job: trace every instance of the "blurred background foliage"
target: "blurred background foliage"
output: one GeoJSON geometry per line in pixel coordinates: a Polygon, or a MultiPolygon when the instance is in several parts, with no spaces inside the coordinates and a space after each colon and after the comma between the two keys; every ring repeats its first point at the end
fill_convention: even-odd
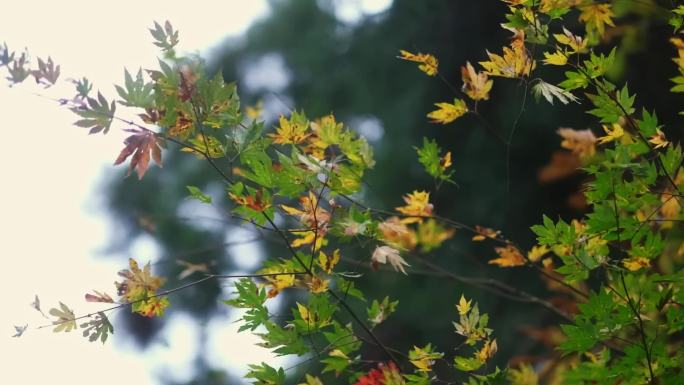
{"type": "MultiPolygon", "coordinates": [[[[292,110],[304,110],[310,119],[333,112],[339,120],[367,136],[375,149],[376,167],[368,176],[363,199],[375,208],[391,209],[402,204],[401,196],[415,189],[431,190],[437,214],[468,224],[500,229],[504,236],[528,248],[535,241],[528,227],[539,222],[542,214],[570,219],[581,216],[586,208],[579,192],[583,181],[582,174],[567,172],[562,161],[551,163],[561,141],[555,132],[558,127],[601,129],[579,104],[552,106],[544,102],[537,103],[518,80],[497,81],[489,100],[478,105],[481,118],[470,114],[450,125],[431,125],[425,115],[433,109],[433,102],[452,101],[460,84],[460,65],[485,60],[485,49],[495,51],[507,43],[510,33],[499,27],[506,9],[501,1],[395,0],[387,11],[347,22],[336,16],[336,3],[329,0],[272,0],[269,18],[259,20],[242,39],[224,42],[207,60],[227,81],[237,81],[244,106],[263,101],[267,123],[292,110]],[[435,138],[444,150],[452,151],[458,186],[444,185],[438,190],[419,164],[413,147],[420,144],[423,136],[435,138]],[[411,64],[395,59],[400,49],[434,54],[439,58],[442,78],[428,78],[411,64]]],[[[206,264],[213,273],[253,270],[259,257],[284,255],[284,248],[271,234],[249,230],[249,225],[229,219],[224,185],[205,163],[173,148],[166,155],[164,168],[151,170],[142,181],[114,174],[106,185],[107,204],[117,230],[112,239],[110,251],[129,251],[137,239],[154,240],[160,250],[155,269],[168,278],[167,287],[179,286],[178,275],[185,269],[176,260],[206,264]],[[196,185],[213,194],[215,210],[187,199],[186,185],[196,185]]],[[[530,328],[541,328],[555,320],[555,315],[533,304],[521,304],[457,282],[409,273],[409,276],[368,270],[370,251],[360,247],[346,254],[348,268],[366,274],[358,283],[370,299],[387,296],[400,301],[398,312],[376,330],[382,340],[404,352],[413,344],[437,343],[437,351],[452,351],[457,340],[450,321],[457,318],[454,306],[461,292],[479,302],[482,310],[489,313],[499,343],[499,365],[517,356],[544,352],[544,345],[528,335],[530,328]]],[[[612,30],[611,43],[619,44],[617,64],[612,73],[614,82],[628,82],[630,91],[638,93],[637,107],[656,108],[660,120],[670,124],[665,127],[667,137],[681,140],[681,129],[675,129],[682,119],[676,114],[683,102],[665,90],[669,89],[669,77],[676,72],[672,61],[662,59],[674,55],[674,50],[668,44],[671,28],[656,1],[617,1],[615,8],[621,26],[612,30]],[[653,51],[673,50],[672,55],[649,55],[653,51]]],[[[473,243],[468,234],[458,234],[441,248],[424,257],[461,276],[489,277],[545,297],[545,286],[533,272],[523,269],[504,270],[486,264],[495,255],[490,243],[473,243]]],[[[220,302],[230,292],[229,283],[212,281],[184,290],[171,298],[171,312],[186,312],[204,326],[212,316],[228,321],[236,318],[220,302]]],[[[165,319],[146,319],[132,314],[124,315],[126,329],[143,348],[154,340],[165,319]]],[[[191,384],[238,383],[240,380],[208,365],[202,347],[196,360],[198,377],[191,384]]],[[[535,74],[558,82],[544,67],[535,74]]],[[[288,309],[293,300],[285,295],[279,309],[288,309]]],[[[378,352],[364,352],[374,358],[381,358],[378,352]]],[[[420,263],[407,261],[420,271],[420,263]]],[[[143,261],[150,256],[134,255],[143,261]]]]}

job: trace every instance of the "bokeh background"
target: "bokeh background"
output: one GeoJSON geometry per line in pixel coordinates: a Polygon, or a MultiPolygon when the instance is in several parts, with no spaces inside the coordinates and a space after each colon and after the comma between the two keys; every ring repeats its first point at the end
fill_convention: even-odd
{"type": "MultiPolygon", "coordinates": [[[[454,99],[453,87],[460,87],[460,65],[485,59],[485,48],[497,52],[509,36],[499,26],[506,8],[500,1],[388,0],[159,1],[102,3],[71,0],[39,3],[36,10],[11,4],[0,26],[0,39],[16,50],[26,46],[34,56],[53,56],[65,77],[86,76],[109,97],[116,96],[112,84],[122,82],[123,70],[155,67],[157,52],[147,32],[153,21],[170,20],[180,31],[180,52],[199,52],[227,81],[237,80],[244,105],[263,101],[267,121],[300,108],[311,118],[334,112],[337,118],[367,137],[375,150],[377,165],[368,177],[364,197],[373,207],[390,209],[401,204],[401,195],[416,189],[434,189],[434,182],[421,170],[413,148],[426,136],[435,139],[454,156],[456,186],[444,185],[432,195],[438,213],[465,223],[496,228],[526,248],[535,241],[529,227],[539,221],[542,214],[569,219],[581,216],[586,208],[579,192],[584,177],[551,160],[559,147],[558,127],[600,129],[580,104],[552,106],[525,96],[525,86],[513,80],[496,82],[490,101],[479,106],[483,120],[471,115],[446,126],[428,124],[426,116],[436,102],[454,99]],[[396,59],[399,49],[435,53],[445,81],[426,77],[411,64],[396,59]]],[[[22,383],[236,384],[250,362],[266,361],[288,366],[296,362],[274,358],[247,333],[236,334],[238,314],[220,303],[231,292],[229,282],[209,282],[174,295],[166,318],[149,320],[119,311],[113,316],[115,335],[105,346],[74,336],[50,333],[50,329],[32,330],[48,321],[28,306],[36,293],[47,310],[61,300],[82,313],[98,308],[83,301],[85,291],[108,290],[129,257],[152,262],[158,274],[168,277],[167,287],[179,286],[180,261],[209,264],[216,273],[251,272],[265,256],[284,253],[282,245],[248,227],[227,219],[223,186],[208,166],[171,148],[166,154],[164,169],[152,168],[141,182],[112,165],[125,134],[115,128],[106,136],[90,136],[72,124],[75,116],[46,98],[72,95],[69,86],[42,91],[28,82],[15,88],[0,87],[4,144],[0,157],[3,179],[0,202],[5,279],[0,280],[3,309],[0,320],[7,335],[0,347],[4,361],[0,378],[22,383]],[[209,192],[217,203],[213,208],[187,199],[186,185],[196,185],[209,192]],[[20,339],[10,338],[12,326],[28,323],[31,329],[20,339]]],[[[377,272],[361,285],[371,299],[389,295],[400,300],[399,312],[376,332],[399,350],[436,340],[440,351],[453,349],[451,320],[455,318],[454,304],[461,293],[476,299],[489,315],[500,346],[499,362],[544,351],[544,345],[526,335],[526,330],[558,321],[553,314],[529,304],[520,304],[456,282],[425,276],[377,272]]],[[[677,112],[683,101],[665,93],[675,64],[649,52],[671,50],[666,39],[671,31],[659,13],[656,1],[640,1],[645,5],[623,16],[628,23],[611,37],[620,46],[612,79],[627,82],[649,109],[657,106],[660,120],[673,123],[664,128],[669,137],[681,137],[677,112]]],[[[546,288],[531,270],[499,270],[486,264],[493,255],[491,245],[472,243],[468,234],[457,234],[455,239],[426,257],[458,274],[494,278],[544,297],[546,288]]],[[[294,299],[283,295],[273,302],[272,312],[285,312],[294,299]]],[[[350,261],[368,261],[368,250],[359,248],[350,261]]]]}

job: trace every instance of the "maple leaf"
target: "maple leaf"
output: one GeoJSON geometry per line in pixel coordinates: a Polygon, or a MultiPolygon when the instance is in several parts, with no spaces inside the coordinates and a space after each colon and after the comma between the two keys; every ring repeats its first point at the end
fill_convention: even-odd
{"type": "Polygon", "coordinates": [[[305,376],[306,381],[305,383],[301,383],[298,385],[323,385],[323,382],[317,377],[311,375],[307,373],[305,376]]]}
{"type": "Polygon", "coordinates": [[[578,155],[581,159],[593,156],[596,152],[596,146],[597,139],[591,130],[588,129],[584,130],[575,130],[568,128],[559,128],[556,133],[563,138],[560,146],[573,152],[571,153],[578,155]]]}
{"type": "Polygon", "coordinates": [[[525,258],[518,248],[510,244],[504,247],[496,247],[495,250],[500,257],[487,262],[490,264],[494,264],[498,265],[502,267],[508,267],[523,266],[526,262],[525,258]]]}
{"type": "Polygon", "coordinates": [[[570,48],[569,54],[586,52],[587,48],[587,39],[574,35],[570,31],[563,27],[563,34],[555,34],[553,35],[557,43],[564,45],[570,48]]]}
{"type": "Polygon", "coordinates": [[[496,339],[491,339],[493,340],[486,341],[482,347],[479,351],[475,353],[475,357],[481,362],[485,362],[492,358],[497,351],[498,347],[496,339]]]}
{"type": "Polygon", "coordinates": [[[456,306],[457,309],[460,316],[466,316],[469,312],[471,310],[472,300],[466,300],[466,299],[462,294],[459,301],[459,302],[456,306]]]}
{"type": "Polygon", "coordinates": [[[300,197],[299,202],[301,209],[294,208],[286,205],[279,205],[287,214],[299,217],[300,222],[308,226],[313,229],[321,229],[326,227],[331,217],[331,214],[319,204],[318,198],[313,191],[309,191],[308,195],[300,197]]]}
{"type": "Polygon", "coordinates": [[[520,30],[510,29],[515,33],[509,47],[504,47],[502,55],[494,54],[487,51],[487,54],[490,60],[478,63],[484,68],[486,73],[492,76],[497,76],[509,78],[516,78],[529,75],[531,71],[535,68],[535,62],[527,53],[524,43],[524,32],[520,30]]]}
{"type": "Polygon", "coordinates": [[[109,131],[115,115],[116,109],[116,104],[114,100],[109,104],[102,94],[98,92],[97,98],[87,97],[85,99],[85,103],[77,107],[72,108],[70,110],[84,119],[79,120],[74,123],[77,126],[85,128],[90,128],[89,134],[101,132],[105,134],[109,131]]]}
{"type": "Polygon", "coordinates": [[[319,252],[318,263],[319,265],[326,273],[331,274],[334,268],[340,260],[340,249],[335,249],[331,255],[327,255],[322,251],[319,252]]]}
{"type": "Polygon", "coordinates": [[[567,56],[564,52],[557,50],[557,51],[552,53],[548,52],[544,52],[545,59],[543,61],[545,64],[550,65],[555,65],[562,66],[566,64],[567,64],[568,57],[567,56]]]}
{"type": "Polygon", "coordinates": [[[436,123],[447,124],[452,122],[465,114],[468,110],[468,109],[464,101],[460,99],[455,99],[453,103],[448,103],[444,102],[440,103],[435,103],[438,109],[427,114],[427,117],[432,119],[432,123],[436,123]]]}
{"type": "Polygon", "coordinates": [[[173,126],[170,126],[167,131],[170,136],[178,138],[181,140],[187,139],[194,130],[194,126],[193,121],[188,114],[181,110],[179,110],[176,115],[176,120],[173,126]]]}
{"type": "Polygon", "coordinates": [[[431,218],[424,222],[419,222],[417,233],[418,241],[421,245],[421,252],[428,252],[433,249],[438,247],[445,241],[453,236],[456,230],[452,229],[446,229],[433,219],[431,218]]]}
{"type": "Polygon", "coordinates": [[[99,302],[108,303],[112,303],[115,301],[106,293],[102,293],[96,290],[93,290],[95,294],[86,293],[85,298],[87,302],[99,302]]]}
{"type": "Polygon", "coordinates": [[[558,100],[563,104],[567,104],[570,102],[578,102],[578,98],[574,96],[571,92],[546,82],[540,80],[534,85],[532,90],[534,95],[537,100],[542,96],[551,104],[553,105],[554,98],[558,100]]]}
{"type": "Polygon", "coordinates": [[[443,353],[433,352],[431,344],[429,344],[422,348],[415,346],[413,348],[409,353],[409,359],[412,364],[416,367],[418,371],[423,372],[428,372],[432,370],[432,366],[437,358],[438,359],[443,358],[443,353]]]}
{"type": "Polygon", "coordinates": [[[395,209],[399,212],[408,216],[400,221],[405,224],[418,222],[422,222],[424,218],[422,217],[428,217],[432,216],[434,207],[429,201],[429,192],[421,191],[415,191],[403,197],[406,204],[405,206],[396,207],[395,209]]]}
{"type": "Polygon", "coordinates": [[[280,144],[297,144],[302,142],[312,134],[306,132],[309,127],[309,122],[303,114],[299,114],[295,112],[288,121],[282,114],[279,118],[279,125],[276,129],[276,133],[267,135],[273,139],[273,143],[280,144]]]}
{"type": "Polygon", "coordinates": [[[60,74],[60,65],[55,66],[51,58],[49,56],[46,62],[39,58],[38,59],[38,70],[31,71],[31,73],[34,77],[37,83],[42,83],[46,88],[51,86],[55,84],[60,74]]]}
{"type": "Polygon", "coordinates": [[[483,72],[477,73],[469,61],[466,65],[461,67],[461,75],[464,83],[462,89],[464,93],[473,100],[489,100],[489,93],[493,85],[493,81],[488,79],[487,73],[483,72]]]}
{"type": "Polygon", "coordinates": [[[668,147],[666,146],[670,143],[666,138],[664,134],[660,129],[656,128],[656,134],[649,138],[649,142],[654,145],[654,149],[663,148],[668,147]]]}
{"type": "Polygon", "coordinates": [[[150,32],[155,41],[153,44],[161,48],[166,52],[171,51],[174,47],[179,42],[178,35],[178,31],[174,30],[170,22],[166,21],[163,28],[158,22],[154,22],[154,29],[149,29],[150,32]]]}
{"type": "Polygon", "coordinates": [[[420,53],[414,54],[404,50],[400,50],[401,56],[397,57],[403,60],[420,63],[418,67],[421,71],[425,73],[429,76],[434,76],[438,74],[438,60],[433,55],[420,53]]]}
{"type": "Polygon", "coordinates": [[[16,333],[13,335],[11,336],[17,338],[22,336],[24,334],[28,327],[28,324],[24,325],[26,326],[14,326],[15,332],[16,333]]]}
{"type": "Polygon", "coordinates": [[[588,32],[598,32],[599,36],[603,36],[605,32],[605,26],[615,26],[612,18],[614,14],[611,8],[611,4],[587,4],[579,7],[580,15],[578,20],[585,22],[588,32]]]}
{"type": "Polygon", "coordinates": [[[311,282],[308,282],[307,285],[308,286],[311,293],[316,294],[324,293],[324,292],[328,291],[328,289],[330,281],[325,279],[322,279],[316,276],[311,277],[311,282]]]}
{"type": "Polygon", "coordinates": [[[150,156],[158,166],[162,167],[161,149],[164,145],[164,141],[152,131],[134,128],[124,130],[133,134],[126,138],[124,142],[126,146],[120,153],[113,165],[120,164],[132,155],[127,176],[135,169],[139,179],[142,179],[149,166],[150,156]]]}
{"type": "Polygon", "coordinates": [[[53,332],[62,332],[60,331],[71,332],[69,331],[79,328],[75,320],[75,315],[73,311],[68,306],[61,302],[60,303],[60,309],[54,308],[50,309],[49,314],[53,316],[59,318],[51,323],[57,326],[53,330],[53,332]]]}
{"type": "Polygon", "coordinates": [[[603,128],[607,135],[602,137],[598,137],[598,143],[603,144],[619,139],[625,135],[624,130],[621,125],[617,123],[614,123],[610,126],[606,125],[602,125],[603,128]]]}
{"type": "Polygon", "coordinates": [[[532,249],[528,252],[527,257],[530,262],[538,262],[545,255],[551,251],[546,245],[538,246],[534,245],[532,249]]]}
{"type": "Polygon", "coordinates": [[[378,226],[378,230],[382,233],[382,240],[389,245],[399,247],[404,249],[411,250],[417,245],[417,235],[415,231],[411,229],[397,217],[393,216],[380,223],[378,226]]]}
{"type": "Polygon", "coordinates": [[[85,323],[81,323],[81,328],[84,328],[83,335],[84,337],[88,337],[90,342],[93,342],[100,339],[102,343],[105,343],[110,333],[113,333],[113,327],[108,318],[103,312],[98,312],[92,319],[85,323]]]}
{"type": "Polygon", "coordinates": [[[296,282],[296,276],[293,274],[285,274],[291,270],[287,267],[279,265],[275,265],[259,270],[257,274],[272,274],[264,277],[271,287],[271,288],[267,294],[268,298],[272,298],[276,296],[284,289],[294,286],[296,282]]]}
{"type": "Polygon", "coordinates": [[[472,241],[483,241],[488,238],[493,239],[497,239],[501,232],[502,231],[496,231],[490,228],[484,227],[477,224],[474,229],[476,233],[472,238],[472,241]]]}
{"type": "Polygon", "coordinates": [[[644,257],[635,256],[628,259],[623,260],[622,263],[624,267],[631,271],[637,271],[644,268],[650,268],[651,264],[650,260],[644,257]]]}
{"type": "Polygon", "coordinates": [[[395,271],[400,271],[404,274],[407,274],[403,266],[410,266],[400,255],[398,250],[395,249],[388,246],[377,246],[372,255],[371,260],[371,264],[374,269],[377,269],[378,264],[384,264],[388,263],[392,266],[395,271]]]}
{"type": "Polygon", "coordinates": [[[197,263],[197,264],[189,262],[182,260],[176,260],[177,265],[183,266],[184,268],[178,275],[177,279],[182,280],[188,277],[193,274],[198,273],[202,273],[209,274],[209,264],[205,263],[197,263]]]}
{"type": "Polygon", "coordinates": [[[122,270],[117,274],[124,279],[123,283],[115,282],[119,296],[123,297],[125,301],[130,303],[148,295],[153,294],[160,288],[164,281],[161,277],[155,276],[151,274],[151,267],[149,262],[140,270],[138,263],[133,259],[129,257],[129,269],[122,270]]]}

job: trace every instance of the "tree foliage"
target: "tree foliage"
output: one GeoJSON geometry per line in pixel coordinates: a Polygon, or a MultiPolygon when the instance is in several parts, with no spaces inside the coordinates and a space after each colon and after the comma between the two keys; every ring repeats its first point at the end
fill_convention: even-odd
{"type": "MultiPolygon", "coordinates": [[[[158,69],[124,73],[124,85],[116,88],[121,99],[109,101],[99,92],[91,98],[92,85],[85,79],[76,81],[76,97],[60,100],[81,118],[74,124],[105,135],[115,122],[131,133],[114,164],[128,162],[142,179],[153,160],[161,167],[163,150],[169,142],[209,164],[224,185],[224,199],[232,204],[231,216],[270,233],[282,243],[282,250],[249,275],[213,274],[208,266],[186,263],[185,284],[162,290],[163,279],[131,258],[128,269],[119,272],[116,301],[106,293],[86,294],[86,301],[114,303],[112,307],[80,317],[64,303],[50,310],[55,332],[83,329],[83,337],[104,342],[114,329],[105,312],[123,307],[146,317],[162,317],[172,294],[212,280],[234,280],[234,294],[224,304],[244,310],[239,331],[255,333],[274,354],[297,356],[306,367],[305,385],[338,382],[394,385],[444,383],[528,385],[542,383],[587,384],[678,384],[684,382],[684,354],[681,350],[684,323],[682,193],[684,174],[682,147],[668,138],[652,107],[639,100],[637,90],[611,81],[608,75],[617,60],[611,30],[630,26],[630,14],[640,15],[638,4],[624,1],[562,0],[503,0],[509,12],[502,26],[512,36],[500,49],[484,50],[478,68],[467,61],[461,68],[462,89],[450,85],[434,54],[401,50],[398,56],[431,78],[442,79],[454,93],[449,101],[432,101],[439,109],[424,113],[432,122],[447,125],[470,114],[486,121],[479,108],[500,83],[514,82],[543,102],[577,103],[596,119],[589,129],[558,128],[564,162],[587,177],[582,195],[590,208],[584,217],[570,221],[544,216],[531,229],[537,243],[528,250],[497,230],[440,216],[429,191],[397,192],[394,211],[375,208],[364,201],[364,176],[376,165],[370,143],[331,114],[310,118],[302,111],[292,111],[269,130],[256,112],[241,106],[235,85],[208,73],[201,58],[178,56],[174,50],[180,36],[167,21],[149,30],[163,55],[158,69]],[[388,292],[380,298],[367,298],[361,285],[379,285],[375,271],[388,268],[410,286],[412,277],[422,274],[449,277],[513,300],[539,306],[556,315],[558,323],[535,333],[549,342],[548,350],[534,359],[522,359],[500,368],[492,364],[499,347],[489,316],[475,302],[459,293],[445,293],[456,307],[440,330],[451,333],[449,349],[440,349],[444,341],[412,341],[410,346],[397,346],[379,336],[378,329],[391,327],[392,315],[408,303],[388,292]],[[504,269],[531,269],[548,286],[548,299],[496,280],[461,277],[439,266],[440,249],[455,236],[485,243],[490,250],[488,263],[504,269]],[[270,315],[267,302],[288,292],[301,293],[285,318],[270,315]],[[139,109],[140,122],[117,118],[115,103],[139,109]],[[356,263],[353,271],[340,268],[361,250],[368,272],[356,263]]],[[[10,84],[20,83],[31,75],[46,88],[57,81],[61,70],[48,58],[32,70],[26,54],[18,56],[5,45],[0,54],[0,66],[6,67],[10,84]]],[[[459,173],[449,150],[444,152],[436,140],[425,137],[417,151],[417,160],[435,181],[435,191],[459,173]]],[[[681,92],[683,6],[667,9],[652,3],[661,12],[641,17],[665,18],[674,29],[672,40],[679,75],[672,77],[672,92],[681,92]]],[[[245,377],[257,384],[283,384],[289,379],[286,369],[255,362],[245,377]]],[[[204,204],[214,204],[211,196],[196,186],[188,185],[189,196],[204,204]]],[[[25,333],[26,327],[17,326],[15,337],[25,333]]],[[[37,297],[33,307],[41,311],[37,297]]]]}

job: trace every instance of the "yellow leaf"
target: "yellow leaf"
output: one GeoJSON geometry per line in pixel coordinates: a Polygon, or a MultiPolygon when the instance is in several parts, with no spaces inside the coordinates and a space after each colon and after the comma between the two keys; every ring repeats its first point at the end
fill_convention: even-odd
{"type": "Polygon", "coordinates": [[[436,123],[447,124],[452,122],[460,117],[466,113],[468,109],[464,101],[460,99],[455,99],[453,103],[448,103],[444,102],[440,103],[435,103],[438,109],[429,113],[427,117],[432,119],[432,123],[436,123]]]}
{"type": "Polygon", "coordinates": [[[550,249],[545,245],[541,245],[543,246],[533,246],[531,250],[528,252],[527,257],[529,261],[534,263],[535,262],[539,261],[542,257],[550,251],[550,249]]]}
{"type": "Polygon", "coordinates": [[[635,256],[628,259],[622,261],[624,267],[631,271],[637,271],[641,269],[650,267],[650,260],[644,257],[635,256]]]}
{"type": "Polygon", "coordinates": [[[438,71],[438,61],[433,55],[420,53],[414,54],[404,50],[400,50],[400,54],[402,55],[397,58],[409,61],[420,63],[418,67],[421,71],[425,73],[429,76],[433,76],[437,75],[438,71]]]}
{"type": "Polygon", "coordinates": [[[587,40],[573,34],[563,26],[563,34],[555,34],[553,35],[556,40],[558,44],[564,45],[570,48],[570,54],[575,53],[581,53],[586,52],[587,46],[587,40]]]}
{"type": "Polygon", "coordinates": [[[409,217],[404,218],[400,221],[405,224],[418,222],[422,222],[424,217],[428,217],[432,216],[433,210],[433,205],[429,201],[429,192],[421,191],[413,191],[413,192],[403,197],[406,204],[405,206],[395,207],[397,211],[409,217]]]}
{"type": "Polygon", "coordinates": [[[659,129],[658,128],[656,134],[651,137],[648,141],[654,145],[654,149],[663,148],[667,146],[670,143],[666,138],[663,132],[659,129]]]}
{"type": "Polygon", "coordinates": [[[620,138],[624,135],[624,131],[620,124],[614,122],[611,126],[605,125],[602,126],[607,135],[602,137],[598,138],[598,143],[603,144],[616,140],[620,138]]]}
{"type": "Polygon", "coordinates": [[[488,238],[495,239],[500,235],[500,231],[496,231],[490,228],[487,228],[482,226],[476,225],[474,229],[476,233],[472,238],[473,241],[483,241],[488,238]]]}
{"type": "Polygon", "coordinates": [[[440,160],[440,167],[442,170],[446,170],[448,167],[452,166],[452,156],[450,151],[449,150],[440,160]]]}
{"type": "Polygon", "coordinates": [[[260,118],[263,113],[264,109],[263,102],[262,100],[259,100],[256,105],[252,106],[246,106],[245,111],[246,116],[250,119],[252,120],[256,120],[260,118]]]}
{"type": "Polygon", "coordinates": [[[531,71],[535,68],[535,62],[527,53],[524,43],[524,32],[520,30],[513,30],[514,36],[509,47],[504,47],[502,55],[493,54],[487,51],[487,54],[490,60],[479,63],[489,75],[511,78],[516,78],[529,75],[531,71]]]}
{"type": "Polygon", "coordinates": [[[567,58],[566,54],[561,51],[557,51],[553,53],[545,52],[544,53],[545,59],[542,61],[546,64],[549,65],[555,65],[562,66],[566,64],[567,64],[567,58]]]}
{"type": "Polygon", "coordinates": [[[502,267],[512,267],[525,265],[526,262],[524,257],[520,251],[514,246],[509,244],[505,247],[498,247],[494,249],[500,257],[487,262],[490,264],[494,264],[498,265],[502,267]]]}
{"type": "Polygon", "coordinates": [[[296,303],[298,310],[298,311],[302,320],[308,323],[311,322],[310,314],[309,309],[305,306],[298,302],[296,303]]]}
{"type": "Polygon", "coordinates": [[[489,79],[486,73],[484,72],[477,73],[468,61],[466,65],[461,67],[461,72],[463,83],[462,91],[473,100],[489,100],[489,93],[493,85],[493,81],[489,79]]]}
{"type": "Polygon", "coordinates": [[[387,219],[379,224],[378,228],[382,234],[382,240],[389,245],[398,247],[403,249],[412,250],[417,245],[417,235],[415,231],[406,226],[398,217],[394,216],[387,219]]]}
{"type": "Polygon", "coordinates": [[[497,352],[498,348],[497,343],[495,339],[485,342],[483,346],[479,351],[475,353],[475,357],[480,361],[484,363],[490,359],[497,352]]]}
{"type": "Polygon", "coordinates": [[[339,249],[335,249],[330,256],[326,255],[323,251],[320,251],[318,259],[319,266],[327,273],[330,274],[332,273],[333,269],[340,260],[340,253],[339,249]]]}
{"type": "Polygon", "coordinates": [[[459,302],[456,306],[457,309],[460,316],[463,316],[467,315],[471,308],[472,302],[472,300],[466,300],[464,296],[462,294],[459,301],[459,302]]]}
{"type": "Polygon", "coordinates": [[[614,15],[611,8],[611,4],[591,4],[587,5],[579,6],[580,14],[579,20],[586,23],[587,31],[591,32],[594,31],[598,32],[599,36],[603,36],[605,32],[605,26],[615,26],[612,18],[614,15]]]}
{"type": "Polygon", "coordinates": [[[273,139],[273,143],[280,144],[297,144],[302,142],[311,134],[306,132],[308,128],[308,123],[300,117],[293,115],[290,120],[281,115],[279,119],[279,127],[276,128],[276,133],[267,135],[273,139]]]}
{"type": "Polygon", "coordinates": [[[305,383],[301,383],[298,385],[323,385],[322,381],[317,377],[311,375],[307,373],[305,376],[306,380],[306,382],[305,383]]]}
{"type": "Polygon", "coordinates": [[[316,276],[313,276],[310,283],[308,283],[308,286],[312,294],[318,294],[326,292],[328,289],[329,284],[329,280],[322,279],[316,276]]]}

